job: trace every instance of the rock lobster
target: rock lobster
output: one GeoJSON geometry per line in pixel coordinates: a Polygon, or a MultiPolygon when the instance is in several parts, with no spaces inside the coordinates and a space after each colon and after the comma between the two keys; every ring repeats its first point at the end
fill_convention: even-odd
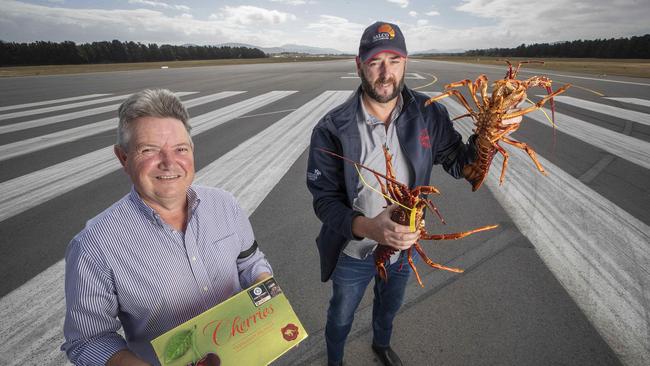
{"type": "Polygon", "coordinates": [[[545,171],[537,159],[534,150],[524,143],[511,139],[507,135],[519,129],[519,124],[502,124],[503,120],[518,117],[541,108],[550,99],[554,122],[554,108],[553,97],[566,91],[571,85],[567,84],[553,92],[551,86],[552,82],[549,78],[542,76],[534,76],[526,80],[517,80],[516,76],[522,64],[527,63],[543,63],[543,61],[522,61],[514,68],[507,59],[508,69],[504,78],[493,82],[491,96],[488,95],[488,79],[483,73],[473,82],[467,79],[445,85],[445,91],[441,94],[433,97],[425,102],[425,107],[436,101],[449,96],[455,96],[463,106],[467,109],[468,113],[454,118],[454,120],[465,117],[471,117],[475,122],[476,145],[478,152],[478,157],[476,161],[468,166],[468,172],[466,176],[472,185],[472,191],[476,191],[482,184],[487,175],[492,161],[497,151],[504,157],[499,182],[503,183],[509,156],[505,149],[498,144],[501,141],[524,150],[531,158],[540,172],[545,175],[545,171]],[[539,101],[526,108],[516,108],[520,103],[527,99],[526,90],[537,86],[545,88],[549,94],[539,101]],[[455,88],[467,86],[471,97],[479,111],[474,111],[459,90],[455,88]],[[480,98],[476,95],[480,91],[480,98]]]}
{"type": "MultiPolygon", "coordinates": [[[[435,186],[420,186],[410,189],[407,185],[396,180],[392,164],[392,155],[384,145],[383,149],[386,162],[386,171],[385,175],[350,159],[323,148],[315,148],[318,150],[341,159],[356,166],[370,171],[375,177],[379,183],[382,193],[386,199],[387,204],[397,203],[398,207],[391,213],[391,219],[401,225],[410,226],[412,231],[419,230],[420,238],[407,250],[407,260],[414,273],[419,284],[424,287],[421,279],[412,258],[412,252],[414,248],[426,264],[434,268],[459,273],[463,273],[462,269],[449,267],[433,262],[426,254],[419,244],[419,240],[450,240],[463,238],[472,234],[496,228],[498,225],[483,226],[469,231],[446,234],[431,234],[426,231],[424,217],[425,207],[436,213],[436,214],[444,224],[444,220],[431,200],[425,197],[429,194],[441,194],[435,186]]],[[[388,281],[387,272],[384,263],[398,250],[379,243],[374,253],[376,268],[381,279],[388,281]]]]}

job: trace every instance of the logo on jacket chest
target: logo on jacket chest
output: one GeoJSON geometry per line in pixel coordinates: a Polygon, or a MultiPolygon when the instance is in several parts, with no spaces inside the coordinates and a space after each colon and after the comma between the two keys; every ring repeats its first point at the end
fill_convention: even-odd
{"type": "Polygon", "coordinates": [[[420,129],[419,137],[419,141],[422,147],[427,149],[431,148],[431,144],[430,139],[428,132],[426,128],[425,128],[421,130],[420,129]]]}

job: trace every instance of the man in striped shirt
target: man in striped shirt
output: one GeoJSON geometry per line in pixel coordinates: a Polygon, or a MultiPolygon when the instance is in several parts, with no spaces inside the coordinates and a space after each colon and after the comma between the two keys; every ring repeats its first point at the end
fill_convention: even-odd
{"type": "Polygon", "coordinates": [[[150,342],[159,335],[207,310],[247,287],[271,275],[272,270],[263,253],[258,249],[249,220],[230,193],[219,189],[191,185],[194,178],[193,143],[190,136],[189,115],[177,96],[166,90],[145,90],[129,97],[119,108],[118,140],[114,152],[133,183],[130,193],[88,222],[85,228],[70,242],[66,255],[66,318],[64,327],[65,343],[61,346],[72,363],[80,365],[136,365],[159,364],[150,342]],[[121,326],[126,337],[117,334],[121,326]]]}

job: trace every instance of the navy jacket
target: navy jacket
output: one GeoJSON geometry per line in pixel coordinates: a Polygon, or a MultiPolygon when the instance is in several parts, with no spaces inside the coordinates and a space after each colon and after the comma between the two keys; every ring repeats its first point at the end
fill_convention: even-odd
{"type": "MultiPolygon", "coordinates": [[[[342,249],[351,239],[359,239],[352,234],[352,218],[363,214],[352,209],[352,204],[357,195],[358,175],[353,165],[314,148],[324,148],[358,162],[361,155],[361,142],[356,120],[361,90],[360,87],[346,102],[332,110],[319,121],[312,132],[307,171],[307,185],[313,197],[313,207],[317,216],[323,224],[316,241],[320,256],[321,272],[321,279],[324,283],[330,278],[342,249]]],[[[463,143],[460,134],[454,130],[447,111],[443,105],[435,103],[425,108],[424,103],[430,97],[404,87],[402,94],[404,105],[402,112],[396,121],[398,139],[406,157],[414,172],[414,186],[428,185],[433,164],[441,164],[448,173],[456,178],[462,178],[462,170],[465,165],[474,161],[476,154],[473,140],[467,144],[463,143]]]]}

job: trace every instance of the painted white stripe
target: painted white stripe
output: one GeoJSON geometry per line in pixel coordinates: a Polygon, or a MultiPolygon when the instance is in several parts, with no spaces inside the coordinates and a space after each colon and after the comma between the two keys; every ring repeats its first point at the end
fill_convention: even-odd
{"type": "Polygon", "coordinates": [[[334,107],[344,102],[350,95],[352,91],[327,91],[253,137],[247,140],[197,173],[196,183],[199,184],[219,187],[231,192],[237,197],[241,207],[251,214],[303,152],[309,143],[309,137],[314,126],[325,113],[334,107]]]}
{"type": "MultiPolygon", "coordinates": [[[[105,120],[40,136],[18,141],[0,146],[0,161],[6,160],[14,157],[37,151],[65,143],[78,140],[85,137],[116,129],[118,122],[117,117],[105,120]]],[[[189,108],[239,94],[244,93],[243,91],[231,91],[217,93],[189,100],[183,103],[188,108],[189,108]]]]}
{"type": "Polygon", "coordinates": [[[567,96],[558,96],[553,98],[559,102],[568,104],[577,107],[608,115],[619,118],[628,120],[646,125],[650,125],[650,114],[634,111],[612,106],[602,104],[567,96]]]}
{"type": "Polygon", "coordinates": [[[0,120],[4,120],[8,119],[40,114],[86,106],[119,100],[125,99],[130,95],[128,94],[124,95],[121,95],[109,97],[74,103],[60,105],[40,108],[32,109],[10,113],[0,115],[0,120]]]}
{"type": "Polygon", "coordinates": [[[20,104],[16,105],[4,106],[0,107],[0,111],[4,111],[8,110],[19,109],[44,105],[60,103],[79,100],[88,99],[94,98],[102,96],[111,95],[110,93],[106,94],[92,94],[80,96],[65,98],[36,102],[20,104]]]}
{"type": "Polygon", "coordinates": [[[267,93],[221,108],[212,115],[208,116],[207,114],[194,119],[192,122],[192,135],[195,135],[215,127],[221,124],[249,113],[265,105],[269,104],[293,94],[298,91],[272,91],[267,93]]]}
{"type": "Polygon", "coordinates": [[[633,98],[613,97],[609,97],[605,98],[608,99],[621,102],[626,103],[644,106],[646,107],[650,107],[650,100],[648,100],[637,98],[633,98]]]}
{"type": "MultiPolygon", "coordinates": [[[[556,120],[556,126],[558,130],[621,158],[650,170],[650,143],[639,139],[592,124],[567,115],[556,112],[555,116],[556,120]]],[[[525,115],[538,122],[547,125],[551,124],[542,113],[538,111],[525,115]]],[[[550,110],[545,109],[547,115],[551,115],[550,110]]]]}
{"type": "MultiPolygon", "coordinates": [[[[505,181],[502,186],[497,185],[501,163],[500,156],[495,159],[486,184],[520,230],[533,244],[542,259],[625,365],[650,365],[650,319],[647,312],[650,307],[650,246],[650,227],[642,222],[539,155],[538,159],[549,175],[545,178],[535,169],[527,154],[519,149],[509,148],[510,159],[505,181]]],[[[457,128],[466,138],[470,135],[473,124],[467,119],[457,121],[457,128]]],[[[443,103],[455,114],[465,113],[460,105],[446,97],[443,103]]]]}
{"type": "MultiPolygon", "coordinates": [[[[5,133],[18,131],[31,128],[54,124],[73,119],[81,118],[98,114],[115,111],[119,106],[121,104],[114,104],[85,110],[72,112],[64,114],[40,118],[38,119],[16,123],[0,126],[0,134],[5,133]]],[[[195,92],[177,92],[176,95],[180,97],[197,93],[195,92]]],[[[129,96],[121,96],[125,99],[129,96]]]]}
{"type": "MultiPolygon", "coordinates": [[[[41,170],[0,183],[0,191],[4,193],[0,199],[0,221],[4,220],[38,205],[119,169],[120,165],[112,153],[113,147],[109,146],[102,149],[77,157],[41,170]]],[[[195,117],[192,121],[193,128],[191,132],[193,136],[259,108],[292,94],[295,91],[274,91],[195,117]]]]}
{"type": "MultiPolygon", "coordinates": [[[[62,329],[65,311],[63,284],[64,280],[64,261],[61,260],[0,300],[0,307],[5,312],[0,321],[0,364],[9,365],[32,364],[31,360],[38,360],[38,364],[49,365],[66,365],[65,355],[57,349],[63,342],[62,329]]],[[[201,170],[197,175],[205,178],[203,184],[218,183],[222,188],[240,186],[244,182],[256,181],[256,185],[248,185],[253,191],[261,187],[257,182],[258,177],[264,177],[263,189],[265,194],[255,194],[255,198],[250,198],[248,190],[231,190],[246,211],[252,213],[305,149],[307,145],[311,128],[328,109],[344,101],[351,92],[325,92],[320,96],[263,131],[258,136],[250,139],[235,149],[248,156],[244,165],[233,164],[235,171],[223,171],[223,166],[211,165],[201,170]],[[273,151],[281,153],[273,154],[268,153],[263,144],[273,143],[273,151]],[[245,149],[244,145],[254,147],[253,151],[245,149]],[[259,159],[267,155],[275,160],[259,159]],[[214,169],[218,169],[220,173],[216,179],[214,169]],[[230,172],[240,173],[235,175],[230,172]]],[[[218,162],[227,159],[225,154],[218,162]]]]}

